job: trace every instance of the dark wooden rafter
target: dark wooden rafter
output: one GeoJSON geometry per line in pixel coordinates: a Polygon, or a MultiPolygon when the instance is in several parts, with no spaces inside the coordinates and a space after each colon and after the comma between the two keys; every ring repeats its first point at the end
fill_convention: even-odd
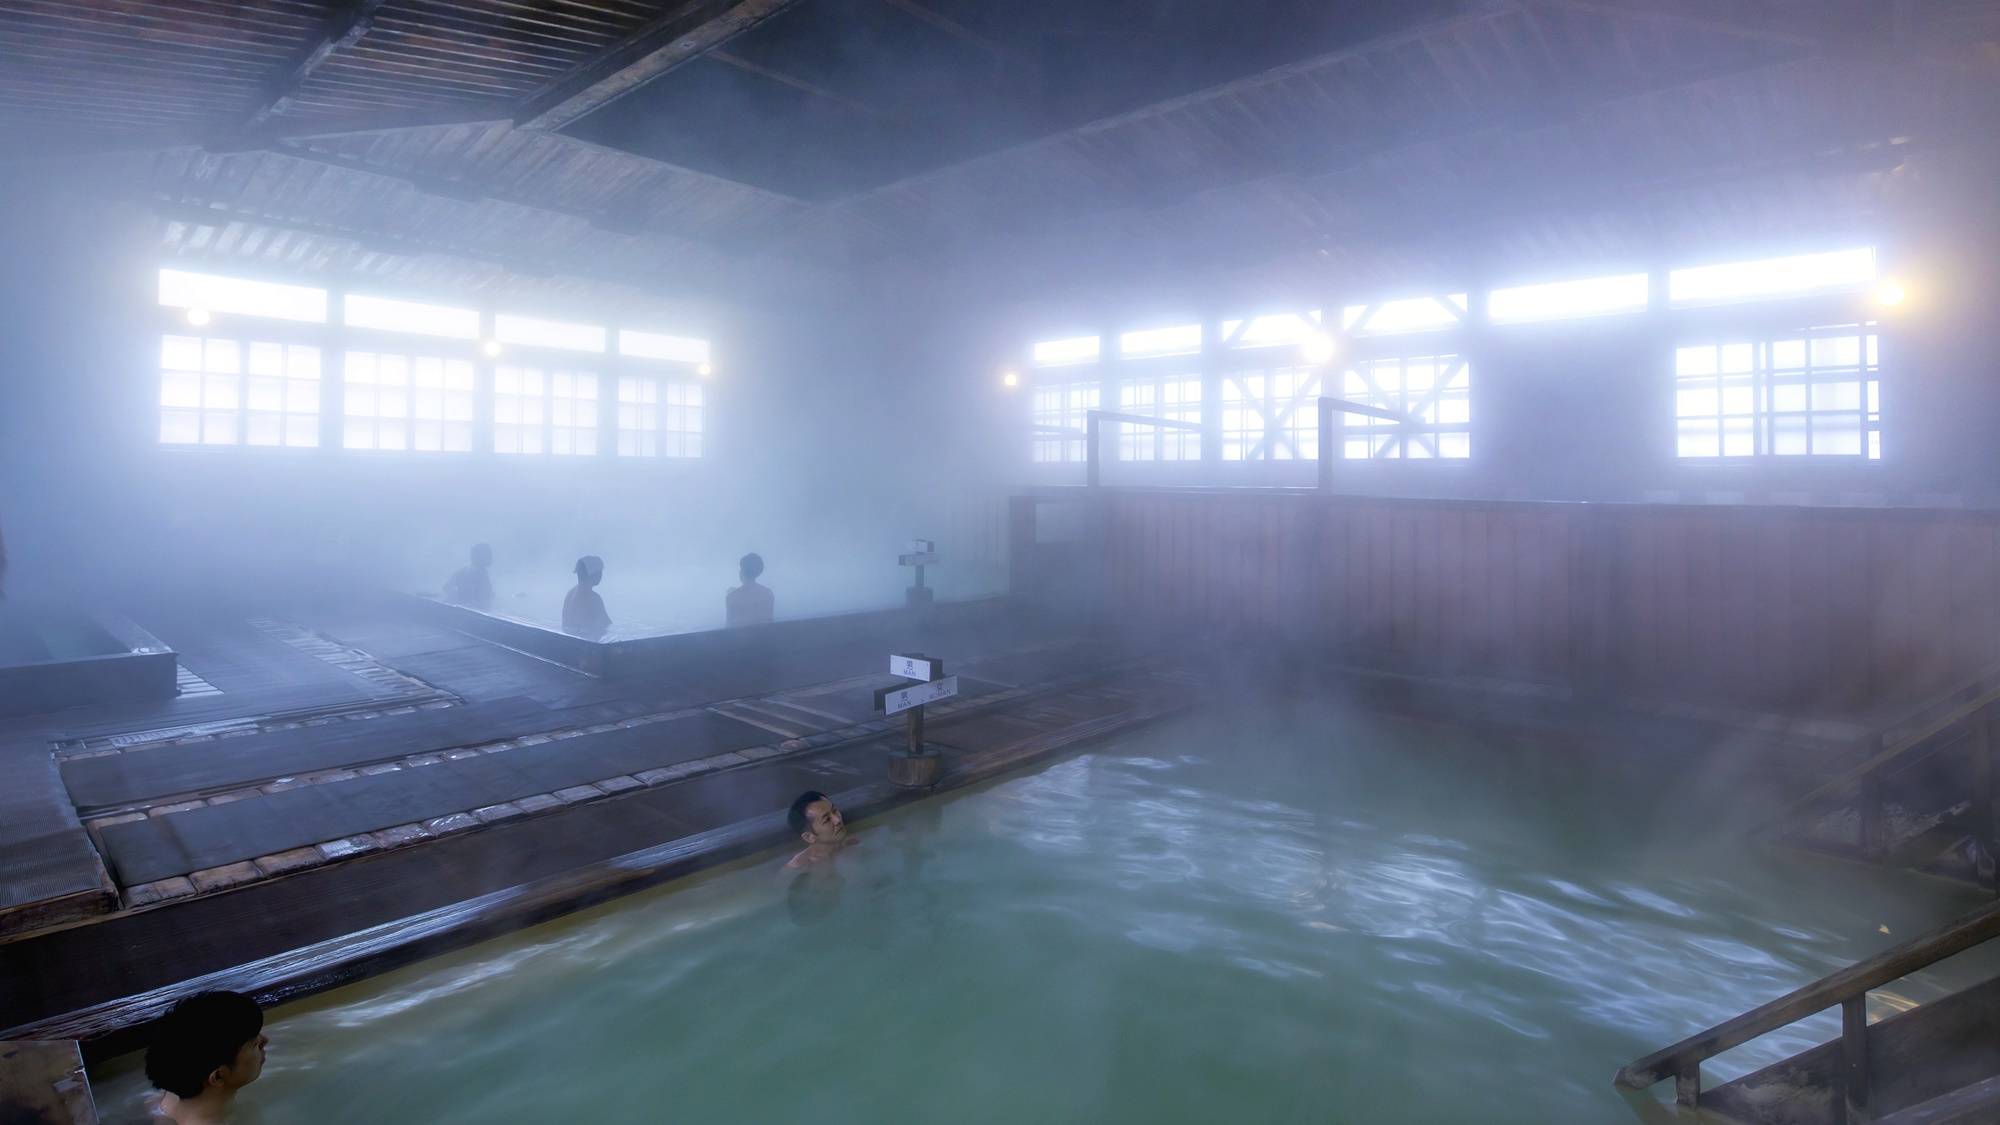
{"type": "Polygon", "coordinates": [[[665,74],[789,8],[799,0],[693,0],[652,21],[602,52],[596,59],[571,71],[525,99],[515,112],[515,121],[524,128],[555,130],[665,74]]]}
{"type": "Polygon", "coordinates": [[[1040,65],[1036,61],[933,10],[912,0],[882,0],[887,4],[918,20],[993,56],[999,60],[1037,71],[1040,65]]]}
{"type": "Polygon", "coordinates": [[[770,67],[753,62],[731,53],[716,49],[708,52],[708,57],[736,68],[867,115],[894,121],[897,115],[770,67]]]}
{"type": "Polygon", "coordinates": [[[317,31],[314,39],[263,92],[259,102],[243,123],[246,130],[258,129],[275,116],[284,112],[305,81],[332,55],[353,45],[369,31],[384,0],[344,0],[317,31]]]}

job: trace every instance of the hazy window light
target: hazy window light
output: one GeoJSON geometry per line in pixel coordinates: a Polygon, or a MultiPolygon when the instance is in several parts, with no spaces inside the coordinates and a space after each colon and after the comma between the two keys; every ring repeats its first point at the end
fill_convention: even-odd
{"type": "Polygon", "coordinates": [[[1228,373],[1222,381],[1221,428],[1223,460],[1273,460],[1316,459],[1318,455],[1318,424],[1317,399],[1321,393],[1322,373],[1317,367],[1296,366],[1228,373]]]}
{"type": "Polygon", "coordinates": [[[470,452],[475,374],[470,359],[364,351],[348,351],[344,358],[345,413],[342,445],[348,449],[403,450],[422,452],[470,452]]]}
{"type": "Polygon", "coordinates": [[[1303,344],[1321,332],[1321,314],[1317,310],[1302,314],[1296,313],[1273,314],[1251,318],[1247,324],[1241,319],[1226,320],[1223,324],[1223,337],[1233,347],[1243,348],[1303,344]]]}
{"type": "Polygon", "coordinates": [[[503,364],[495,369],[494,423],[494,448],[497,453],[541,454],[545,448],[546,384],[544,371],[536,369],[503,364]]]}
{"type": "Polygon", "coordinates": [[[1072,383],[1068,384],[1046,384],[1035,387],[1031,399],[1031,420],[1035,429],[1031,443],[1031,459],[1036,462],[1072,462],[1085,460],[1086,454],[1085,430],[1088,412],[1099,407],[1099,386],[1094,383],[1072,383]]]}
{"type": "Polygon", "coordinates": [[[1343,310],[1342,327],[1358,335],[1388,334],[1446,328],[1458,324],[1465,318],[1468,306],[1466,293],[1458,293],[1440,297],[1428,296],[1387,301],[1373,304],[1348,306],[1343,310]]]}
{"type": "Polygon", "coordinates": [[[1676,349],[1677,452],[1681,457],[1827,456],[1880,456],[1879,380],[1874,362],[1876,335],[1871,324],[1818,327],[1797,335],[1676,349]]]}
{"type": "Polygon", "coordinates": [[[1120,355],[1127,357],[1149,357],[1188,354],[1200,351],[1202,344],[1202,326],[1199,323],[1125,332],[1120,335],[1120,355]]]}
{"type": "Polygon", "coordinates": [[[1357,361],[1346,370],[1342,385],[1345,399],[1406,414],[1422,425],[1415,429],[1388,419],[1342,412],[1335,416],[1343,430],[1342,457],[1350,459],[1464,459],[1470,456],[1470,373],[1468,360],[1458,355],[1371,358],[1357,361]]]}
{"type": "Polygon", "coordinates": [[[711,363],[710,344],[707,340],[625,329],[620,329],[618,337],[619,354],[633,357],[698,364],[711,363]]]}
{"type": "Polygon", "coordinates": [[[541,319],[509,314],[499,314],[495,320],[495,337],[500,343],[580,351],[603,352],[606,348],[606,329],[601,326],[541,319]]]}
{"type": "Polygon", "coordinates": [[[597,379],[594,374],[558,370],[553,372],[551,382],[551,452],[564,456],[587,456],[596,454],[598,411],[597,379]]]}
{"type": "Polygon", "coordinates": [[[171,334],[162,337],[160,442],[167,444],[247,445],[269,447],[312,447],[318,444],[319,411],[318,348],[264,341],[242,341],[171,334]]]}
{"type": "Polygon", "coordinates": [[[1670,272],[1669,297],[1676,304],[1746,300],[1865,289],[1873,282],[1876,270],[1875,249],[1866,247],[1839,251],[1679,269],[1670,272]]]}
{"type": "MultiPolygon", "coordinates": [[[[1120,385],[1120,412],[1199,424],[1201,420],[1201,378],[1191,374],[1160,379],[1128,381],[1120,385]]],[[[1200,431],[1173,428],[1119,424],[1117,457],[1121,460],[1198,460],[1200,456],[1200,431]]]]}
{"type": "Polygon", "coordinates": [[[204,310],[209,312],[323,323],[327,320],[327,292],[323,289],[166,269],[159,271],[158,299],[161,306],[204,310]]]}
{"type": "Polygon", "coordinates": [[[669,381],[664,388],[661,427],[665,457],[695,458],[703,456],[704,389],[700,384],[669,381]]]}
{"type": "Polygon", "coordinates": [[[1645,310],[1649,300],[1649,276],[1644,272],[1571,281],[1495,289],[1488,295],[1488,315],[1492,321],[1503,323],[1618,314],[1645,310]]]}
{"type": "Polygon", "coordinates": [[[617,384],[617,454],[622,457],[658,457],[659,408],[659,380],[654,378],[621,376],[617,384]]]}
{"type": "Polygon", "coordinates": [[[1090,362],[1094,362],[1100,358],[1100,337],[1093,335],[1039,342],[1033,345],[1032,352],[1034,362],[1039,365],[1054,366],[1090,362]]]}
{"type": "Polygon", "coordinates": [[[474,340],[482,335],[479,310],[428,304],[395,299],[350,294],[344,297],[343,322],[350,327],[474,340]]]}

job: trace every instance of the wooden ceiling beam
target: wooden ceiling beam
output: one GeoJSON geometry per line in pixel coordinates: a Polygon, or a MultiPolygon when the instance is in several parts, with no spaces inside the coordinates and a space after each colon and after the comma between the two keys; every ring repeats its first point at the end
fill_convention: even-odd
{"type": "Polygon", "coordinates": [[[755,63],[729,52],[716,49],[708,52],[708,57],[744,71],[845,107],[866,115],[888,120],[898,119],[896,115],[775,69],[755,63]]]}
{"type": "Polygon", "coordinates": [[[307,79],[331,56],[359,41],[370,29],[383,0],[346,0],[320,27],[313,41],[266,88],[257,105],[242,124],[245,131],[258,129],[275,116],[284,112],[307,79]]]}
{"type": "Polygon", "coordinates": [[[597,58],[576,68],[527,97],[513,114],[521,128],[556,130],[705,53],[794,5],[799,0],[692,0],[651,21],[599,54],[597,58]]]}
{"type": "Polygon", "coordinates": [[[1035,60],[969,28],[913,0],[883,0],[883,2],[912,17],[993,56],[1000,61],[1016,64],[1030,70],[1040,70],[1039,64],[1035,60]]]}

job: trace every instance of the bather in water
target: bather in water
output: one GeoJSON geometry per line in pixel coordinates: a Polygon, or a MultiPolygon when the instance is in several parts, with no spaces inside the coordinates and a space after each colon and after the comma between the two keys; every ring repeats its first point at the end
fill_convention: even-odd
{"type": "Polygon", "coordinates": [[[565,596],[562,621],[564,631],[573,635],[594,640],[601,638],[611,623],[601,597],[594,589],[602,580],[603,562],[596,556],[584,556],[578,560],[574,569],[578,584],[565,596]]]}
{"type": "Polygon", "coordinates": [[[753,552],[742,557],[739,563],[740,586],[729,589],[725,597],[726,624],[730,626],[771,622],[774,615],[774,595],[770,589],[758,583],[757,578],[764,572],[764,562],[760,555],[753,552]]]}
{"type": "Polygon", "coordinates": [[[469,565],[461,568],[448,579],[442,590],[444,600],[452,604],[481,609],[489,608],[493,600],[493,589],[489,572],[493,557],[490,545],[479,543],[471,548],[469,565]]]}

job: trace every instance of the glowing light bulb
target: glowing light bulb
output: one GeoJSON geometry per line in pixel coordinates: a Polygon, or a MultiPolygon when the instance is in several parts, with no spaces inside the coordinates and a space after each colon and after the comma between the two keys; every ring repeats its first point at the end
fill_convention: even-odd
{"type": "Polygon", "coordinates": [[[697,366],[697,373],[703,377],[710,377],[713,373],[713,366],[707,363],[703,363],[697,366]]]}
{"type": "Polygon", "coordinates": [[[1315,363],[1322,363],[1332,359],[1336,350],[1335,342],[1331,337],[1323,334],[1315,334],[1307,339],[1302,346],[1303,354],[1308,361],[1315,363]]]}
{"type": "Polygon", "coordinates": [[[186,311],[186,319],[191,325],[200,326],[209,324],[211,320],[211,315],[206,309],[192,308],[186,311]]]}
{"type": "Polygon", "coordinates": [[[1907,296],[1907,291],[1904,285],[1894,282],[1889,282],[1878,287],[1875,295],[1877,303],[1886,307],[1892,307],[1900,305],[1907,296]]]}
{"type": "Polygon", "coordinates": [[[485,341],[482,346],[482,350],[484,354],[490,357],[498,357],[502,352],[502,346],[496,341],[485,341]]]}
{"type": "Polygon", "coordinates": [[[1019,382],[1019,377],[1017,373],[1011,370],[1003,373],[1002,378],[1003,385],[1010,388],[1016,387],[1019,382]]]}

